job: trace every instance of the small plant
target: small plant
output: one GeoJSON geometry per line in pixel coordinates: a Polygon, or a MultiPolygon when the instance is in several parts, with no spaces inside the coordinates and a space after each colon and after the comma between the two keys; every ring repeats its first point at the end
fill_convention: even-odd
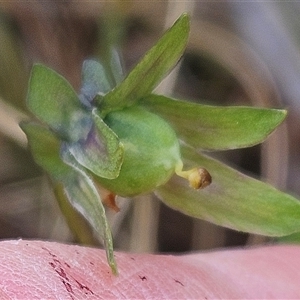
{"type": "Polygon", "coordinates": [[[188,39],[189,27],[189,17],[184,13],[125,78],[116,52],[112,51],[109,66],[90,60],[84,62],[82,72],[82,87],[79,96],[65,79],[54,71],[40,64],[34,65],[31,74],[27,103],[30,110],[41,122],[24,123],[20,125],[27,135],[32,153],[36,161],[50,175],[60,203],[65,200],[87,219],[97,234],[104,241],[108,260],[113,272],[117,274],[117,267],[114,259],[112,238],[102,202],[106,203],[117,210],[114,200],[115,195],[130,196],[153,192],[166,204],[188,215],[237,230],[271,236],[281,236],[300,231],[300,203],[294,198],[262,182],[246,176],[200,153],[199,150],[223,150],[247,147],[260,143],[285,119],[286,111],[282,110],[245,107],[214,107],[174,99],[152,93],[154,89],[179,60],[183,53],[188,39]],[[102,197],[98,190],[99,185],[109,191],[102,197]]]}

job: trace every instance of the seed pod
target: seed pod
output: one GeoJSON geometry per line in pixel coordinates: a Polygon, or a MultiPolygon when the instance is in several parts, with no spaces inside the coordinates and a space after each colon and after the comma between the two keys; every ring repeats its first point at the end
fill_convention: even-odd
{"type": "Polygon", "coordinates": [[[158,116],[139,107],[133,106],[119,111],[115,111],[110,113],[105,117],[104,121],[118,136],[124,147],[124,160],[118,177],[114,179],[108,179],[96,177],[97,181],[105,188],[118,195],[123,196],[132,196],[153,191],[157,187],[167,182],[173,174],[177,165],[181,163],[179,142],[175,133],[168,123],[158,116]]]}

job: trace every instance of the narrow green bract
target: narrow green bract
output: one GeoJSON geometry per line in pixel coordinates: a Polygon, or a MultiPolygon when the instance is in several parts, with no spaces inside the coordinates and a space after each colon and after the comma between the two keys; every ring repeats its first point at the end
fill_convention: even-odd
{"type": "Polygon", "coordinates": [[[172,99],[164,96],[152,94],[144,98],[141,103],[144,107],[169,121],[176,132],[179,138],[196,149],[207,150],[222,150],[242,148],[252,146],[262,142],[276,127],[282,123],[288,113],[284,110],[247,107],[222,107],[203,105],[196,103],[172,99]]]}
{"type": "Polygon", "coordinates": [[[210,170],[213,181],[211,185],[200,192],[189,188],[184,181],[176,177],[172,178],[167,184],[157,189],[156,193],[165,204],[190,216],[206,220],[216,224],[240,231],[248,232],[270,236],[281,236],[300,231],[300,201],[291,196],[280,191],[269,185],[245,175],[215,160],[200,154],[190,147],[182,147],[182,153],[185,165],[190,166],[197,164],[202,166],[210,170]]]}
{"type": "Polygon", "coordinates": [[[184,52],[188,40],[189,26],[189,18],[187,14],[183,14],[163,36],[145,55],[142,59],[120,84],[116,88],[109,92],[99,104],[103,115],[111,111],[119,110],[125,107],[133,105],[138,102],[141,98],[146,96],[152,92],[153,90],[170,71],[176,64],[184,52]]]}
{"type": "MultiPolygon", "coordinates": [[[[92,181],[80,167],[70,154],[65,153],[64,161],[68,161],[68,165],[63,162],[59,154],[59,142],[55,136],[47,129],[36,124],[30,123],[21,125],[27,135],[32,153],[37,163],[49,173],[55,184],[62,183],[68,200],[74,208],[84,216],[92,226],[98,237],[105,243],[108,261],[114,273],[117,273],[116,263],[113,256],[113,244],[110,229],[106,217],[104,208],[100,197],[92,181]]],[[[59,199],[59,201],[64,201],[63,199],[59,199]]]]}

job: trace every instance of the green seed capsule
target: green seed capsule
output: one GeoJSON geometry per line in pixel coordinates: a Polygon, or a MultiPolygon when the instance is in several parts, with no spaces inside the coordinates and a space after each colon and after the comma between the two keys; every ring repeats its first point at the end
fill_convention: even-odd
{"type": "Polygon", "coordinates": [[[118,111],[111,112],[105,117],[104,121],[118,136],[124,147],[124,160],[118,177],[114,179],[108,179],[97,177],[97,181],[105,188],[118,195],[123,196],[132,196],[153,191],[157,187],[167,182],[173,174],[178,165],[182,165],[180,155],[180,149],[177,137],[170,125],[158,116],[139,107],[134,106],[118,111]]]}

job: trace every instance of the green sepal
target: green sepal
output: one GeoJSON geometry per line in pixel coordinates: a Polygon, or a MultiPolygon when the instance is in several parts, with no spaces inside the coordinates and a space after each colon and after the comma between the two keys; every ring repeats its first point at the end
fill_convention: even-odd
{"type": "Polygon", "coordinates": [[[236,230],[270,236],[282,236],[300,231],[300,201],[289,195],[278,190],[267,184],[247,176],[219,162],[198,153],[194,150],[187,147],[183,147],[182,152],[184,164],[186,168],[198,166],[206,168],[210,173],[212,177],[212,184],[202,190],[196,190],[189,187],[187,182],[181,178],[175,176],[165,185],[158,188],[156,193],[165,204],[190,216],[206,220],[216,224],[236,230]]]}
{"type": "Polygon", "coordinates": [[[93,109],[92,116],[94,122],[94,126],[91,130],[86,139],[80,141],[76,143],[66,145],[68,150],[76,160],[78,163],[92,172],[96,175],[104,178],[111,179],[118,177],[122,165],[124,152],[123,144],[119,141],[118,136],[104,123],[96,109],[93,109]]]}
{"type": "Polygon", "coordinates": [[[80,97],[84,99],[81,100],[86,103],[90,106],[97,93],[105,94],[110,91],[112,87],[106,74],[106,71],[103,65],[98,62],[94,60],[85,60],[82,67],[82,84],[81,93],[80,97]]]}
{"type": "Polygon", "coordinates": [[[176,132],[179,138],[186,143],[197,149],[208,150],[222,150],[248,147],[262,142],[285,118],[287,113],[285,110],[248,107],[223,107],[203,105],[196,103],[172,99],[164,96],[152,94],[141,100],[140,105],[157,114],[169,122],[176,132]]]}
{"type": "Polygon", "coordinates": [[[84,109],[76,93],[68,81],[62,76],[53,70],[41,64],[35,64],[32,69],[29,84],[29,88],[27,98],[27,103],[28,107],[39,119],[47,124],[52,130],[56,132],[64,139],[71,141],[75,141],[87,135],[92,125],[92,123],[88,111],[84,109]]]}
{"type": "Polygon", "coordinates": [[[109,64],[101,63],[92,59],[84,60],[82,68],[82,87],[81,91],[83,95],[87,97],[90,104],[98,92],[103,95],[108,92],[123,80],[124,76],[122,66],[118,52],[113,48],[110,53],[109,60],[109,64]]]}

